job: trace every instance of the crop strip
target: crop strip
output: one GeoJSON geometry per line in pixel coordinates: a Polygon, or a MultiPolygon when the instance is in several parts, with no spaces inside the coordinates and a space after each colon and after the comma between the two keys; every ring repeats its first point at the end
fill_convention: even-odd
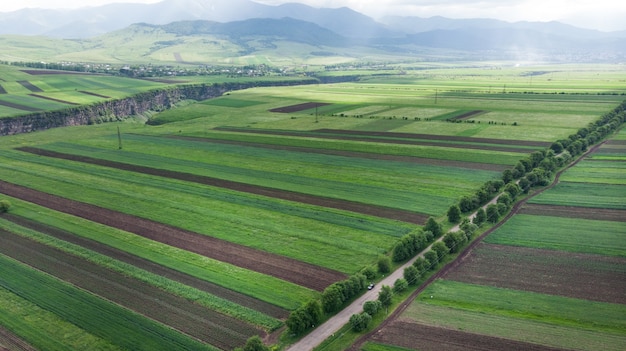
{"type": "Polygon", "coordinates": [[[266,187],[204,176],[155,168],[93,158],[85,156],[74,155],[29,147],[22,147],[17,150],[44,156],[70,160],[135,172],[181,180],[243,192],[307,204],[332,208],[401,221],[422,225],[426,222],[427,218],[425,214],[373,205],[365,204],[352,201],[331,198],[266,187]]]}
{"type": "Polygon", "coordinates": [[[19,216],[10,214],[6,214],[1,217],[22,226],[54,237],[61,240],[75,244],[90,250],[129,264],[144,270],[204,291],[216,296],[269,315],[276,318],[285,318],[289,315],[287,310],[254,298],[203,280],[197,278],[128,253],[100,243],[90,239],[81,237],[60,229],[19,216]]]}
{"type": "Polygon", "coordinates": [[[463,120],[480,115],[488,112],[489,111],[479,110],[474,110],[459,115],[452,118],[454,120],[463,120]]]}
{"type": "Polygon", "coordinates": [[[79,92],[84,94],[93,96],[108,99],[112,97],[104,95],[103,95],[87,91],[81,90],[77,92],[79,92]]]}
{"type": "Polygon", "coordinates": [[[626,210],[618,209],[598,208],[567,206],[540,204],[527,204],[520,210],[519,214],[524,214],[548,216],[597,220],[613,221],[626,222],[626,210]]]}
{"type": "Polygon", "coordinates": [[[252,326],[161,290],[148,284],[136,280],[61,251],[1,229],[0,236],[3,242],[0,252],[26,264],[127,308],[223,349],[230,349],[243,344],[248,337],[262,332],[252,326]]]}
{"type": "Polygon", "coordinates": [[[564,349],[501,338],[438,327],[398,320],[385,328],[384,333],[376,333],[372,339],[373,341],[412,349],[417,347],[422,351],[438,351],[443,349],[451,351],[478,350],[542,351],[565,351],[564,349]]]}
{"type": "Polygon", "coordinates": [[[10,331],[6,329],[0,324],[0,350],[15,351],[35,351],[37,350],[19,337],[10,331]]]}
{"type": "Polygon", "coordinates": [[[55,210],[83,218],[115,228],[123,230],[175,247],[247,269],[288,281],[312,289],[321,291],[334,282],[345,279],[345,274],[325,268],[229,242],[123,213],[41,192],[0,180],[0,192],[5,194],[55,210]]]}
{"type": "Polygon", "coordinates": [[[256,142],[239,141],[204,137],[195,137],[171,135],[169,138],[184,140],[246,146],[253,147],[277,150],[283,150],[296,152],[313,153],[326,155],[350,157],[377,160],[382,160],[439,166],[465,168],[472,169],[496,171],[500,172],[511,167],[505,165],[490,164],[462,161],[456,161],[418,157],[408,156],[394,155],[376,154],[364,152],[313,148],[307,147],[280,145],[268,144],[256,142]]]}
{"type": "Polygon", "coordinates": [[[24,105],[16,104],[17,103],[8,102],[0,100],[0,105],[8,107],[25,111],[32,112],[43,111],[42,109],[24,105]]]}
{"type": "MultiPolygon", "coordinates": [[[[442,147],[484,150],[506,152],[531,153],[532,149],[523,147],[474,144],[482,140],[473,140],[462,143],[448,142],[451,140],[440,139],[434,138],[431,134],[430,141],[419,140],[414,137],[409,138],[391,135],[386,135],[387,132],[336,131],[330,132],[324,130],[320,130],[309,132],[302,132],[271,130],[252,129],[227,127],[217,127],[213,130],[247,133],[289,136],[320,138],[324,139],[357,141],[407,145],[416,145],[442,147]]],[[[510,144],[498,143],[504,145],[516,145],[510,144]]],[[[538,146],[529,146],[533,148],[538,146]]]]}
{"type": "Polygon", "coordinates": [[[26,80],[17,81],[20,85],[34,93],[39,93],[44,92],[42,89],[34,85],[28,81],[26,80]]]}
{"type": "Polygon", "coordinates": [[[5,88],[0,85],[0,94],[7,94],[7,92],[5,88]]]}
{"type": "Polygon", "coordinates": [[[80,105],[80,104],[67,101],[59,99],[49,97],[33,93],[28,95],[31,96],[38,98],[47,100],[61,103],[65,104],[74,105],[80,105]]]}
{"type": "Polygon", "coordinates": [[[327,106],[325,105],[330,105],[329,103],[309,102],[307,103],[303,103],[294,105],[286,106],[272,109],[268,110],[271,112],[280,113],[292,113],[306,110],[318,107],[327,106]]]}

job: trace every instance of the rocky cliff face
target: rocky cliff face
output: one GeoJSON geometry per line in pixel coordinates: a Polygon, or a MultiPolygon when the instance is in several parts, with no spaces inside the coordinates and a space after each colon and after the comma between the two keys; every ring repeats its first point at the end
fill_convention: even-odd
{"type": "Polygon", "coordinates": [[[82,125],[122,120],[131,116],[140,114],[150,111],[162,111],[170,108],[182,100],[191,99],[199,101],[221,96],[226,92],[260,86],[271,86],[301,84],[310,84],[317,81],[311,80],[276,82],[226,83],[207,85],[207,84],[170,87],[142,93],[123,99],[111,100],[89,105],[73,107],[61,110],[40,112],[19,116],[0,119],[0,135],[10,135],[48,129],[58,127],[82,125]]]}

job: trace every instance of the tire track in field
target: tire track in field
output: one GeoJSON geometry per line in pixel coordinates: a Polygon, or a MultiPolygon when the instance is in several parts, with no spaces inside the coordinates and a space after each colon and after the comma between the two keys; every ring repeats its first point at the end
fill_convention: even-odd
{"type": "Polygon", "coordinates": [[[144,270],[198,289],[248,308],[258,311],[278,319],[285,319],[288,315],[288,311],[277,306],[220,286],[148,260],[109,246],[88,238],[81,237],[69,232],[13,214],[8,213],[1,216],[6,219],[21,226],[52,236],[56,238],[85,248],[129,264],[144,270]]]}
{"type": "Polygon", "coordinates": [[[253,335],[264,335],[263,331],[251,325],[194,303],[184,298],[173,295],[153,286],[52,247],[40,243],[5,230],[0,229],[0,238],[3,243],[0,247],[1,253],[64,281],[173,328],[193,337],[226,350],[245,344],[247,338],[253,335]]]}
{"type": "Polygon", "coordinates": [[[99,159],[86,156],[75,155],[30,147],[21,147],[16,149],[38,155],[87,163],[129,171],[192,182],[248,193],[324,207],[332,208],[411,223],[421,225],[427,221],[428,216],[420,213],[340,199],[331,198],[250,184],[222,179],[174,171],[99,159]]]}
{"type": "Polygon", "coordinates": [[[0,180],[0,193],[55,210],[139,235],[143,237],[253,271],[278,278],[313,290],[322,291],[332,283],[346,278],[345,274],[333,270],[237,244],[209,236],[189,231],[157,222],[86,203],[77,201],[46,193],[0,180]]]}

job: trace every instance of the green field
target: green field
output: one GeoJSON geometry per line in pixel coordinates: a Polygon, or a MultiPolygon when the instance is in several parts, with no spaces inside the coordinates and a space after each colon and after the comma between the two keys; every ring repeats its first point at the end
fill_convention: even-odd
{"type": "MultiPolygon", "coordinates": [[[[72,127],[0,138],[0,180],[150,220],[347,274],[354,274],[388,253],[401,236],[421,229],[417,224],[365,214],[229,189],[166,175],[148,175],[148,168],[333,199],[433,217],[443,222],[447,209],[463,196],[474,194],[486,181],[500,179],[501,173],[541,146],[526,146],[522,141],[549,143],[567,137],[614,108],[623,96],[603,93],[624,90],[607,73],[588,67],[582,81],[565,81],[563,73],[554,73],[550,81],[539,77],[529,87],[522,71],[511,68],[489,72],[476,69],[458,69],[442,63],[433,69],[416,71],[406,75],[384,78],[367,75],[360,82],[246,89],[203,102],[184,100],[171,110],[151,114],[151,126],[135,117],[120,123],[72,127]],[[341,132],[323,133],[319,129],[427,134],[422,140],[436,145],[393,144],[407,140],[395,135],[368,136],[361,140],[348,140],[341,132]],[[143,167],[129,170],[19,151],[18,147],[34,147],[50,151],[143,167]],[[329,103],[321,108],[277,114],[268,110],[310,102],[329,103]],[[454,124],[444,119],[474,110],[486,111],[467,120],[454,124]],[[454,143],[429,136],[469,137],[482,139],[456,139],[454,143]],[[506,93],[494,86],[507,84],[506,93]],[[279,131],[290,135],[262,134],[279,131]]],[[[193,348],[197,341],[171,330],[161,333],[159,328],[168,328],[1,256],[0,305],[22,300],[41,309],[29,307],[26,312],[5,310],[13,317],[23,313],[54,318],[40,329],[30,322],[10,324],[14,330],[35,329],[32,334],[18,334],[29,342],[50,334],[50,324],[56,318],[76,325],[85,331],[69,349],[92,343],[134,349],[129,340],[141,340],[154,331],[160,334],[151,341],[170,349],[193,348]],[[138,334],[112,341],[112,333],[124,333],[128,320],[142,327],[138,334]],[[182,348],[168,342],[189,344],[182,348]],[[65,311],[64,303],[76,303],[65,311]],[[39,288],[49,284],[50,293],[39,288]]],[[[146,260],[290,311],[319,296],[320,292],[261,273],[215,260],[91,221],[12,198],[10,213],[146,260]]],[[[604,335],[611,346],[623,345],[622,325],[614,320],[624,308],[599,304],[516,292],[501,301],[491,289],[458,285],[449,305],[419,301],[444,315],[450,306],[458,316],[484,316],[484,326],[491,319],[533,330],[545,319],[566,336],[554,342],[562,346],[578,332],[593,345],[604,335]],[[524,301],[518,311],[505,301],[524,301]],[[555,308],[561,304],[570,307],[562,314],[555,308]],[[535,301],[542,309],[529,308],[535,301]]],[[[71,105],[32,96],[25,81],[43,90],[40,95],[73,103],[90,104],[162,87],[164,83],[117,77],[82,75],[29,75],[12,66],[1,66],[3,93],[0,99],[43,110],[62,109],[71,105]]],[[[517,216],[489,238],[501,243],[626,257],[623,223],[528,216],[517,216]]],[[[284,322],[235,304],[143,272],[39,231],[28,230],[1,218],[1,227],[107,267],[273,332],[284,322]]],[[[548,201],[599,203],[599,207],[623,208],[621,167],[605,161],[581,162],[582,169],[545,195],[548,201]],[[584,196],[570,197],[573,189],[584,196]],[[594,180],[607,184],[581,184],[594,180]]],[[[189,82],[234,81],[238,78],[190,77],[189,82]]],[[[0,117],[16,114],[15,108],[0,105],[0,117]]],[[[194,55],[180,47],[178,53],[186,59],[200,59],[203,54],[194,55]]],[[[399,350],[369,343],[365,350],[399,350]]],[[[127,58],[128,50],[121,43],[116,55],[127,58]]],[[[241,59],[262,63],[272,58],[250,57],[241,59]]],[[[445,289],[447,282],[438,282],[433,289],[445,289]]],[[[157,53],[174,58],[175,51],[157,53]]]]}
{"type": "Polygon", "coordinates": [[[598,208],[626,209],[626,204],[623,200],[626,196],[626,187],[618,184],[584,183],[561,182],[552,189],[533,198],[529,203],[544,204],[598,208]]]}
{"type": "Polygon", "coordinates": [[[525,215],[521,214],[515,216],[484,240],[488,243],[530,247],[575,252],[600,254],[604,255],[626,257],[626,226],[623,222],[603,221],[545,216],[525,215]]]}
{"type": "Polygon", "coordinates": [[[8,290],[28,301],[59,316],[65,320],[101,338],[121,347],[139,350],[167,350],[178,349],[213,350],[215,349],[185,336],[169,328],[95,296],[21,264],[0,254],[0,287],[8,290]]]}
{"type": "Polygon", "coordinates": [[[560,348],[582,350],[621,350],[626,344],[623,321],[624,306],[614,304],[593,302],[547,295],[440,280],[427,288],[409,308],[403,313],[403,317],[408,318],[418,323],[468,332],[545,345],[560,348]]]}

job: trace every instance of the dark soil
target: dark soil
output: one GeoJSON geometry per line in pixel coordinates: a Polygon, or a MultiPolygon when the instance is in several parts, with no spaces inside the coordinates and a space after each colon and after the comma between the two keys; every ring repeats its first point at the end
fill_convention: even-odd
{"type": "Polygon", "coordinates": [[[527,204],[522,207],[519,213],[524,214],[562,217],[571,218],[578,218],[594,220],[601,220],[626,222],[626,210],[614,209],[596,208],[554,205],[534,204],[527,204]]]}
{"type": "Polygon", "coordinates": [[[10,214],[4,214],[2,217],[24,227],[29,228],[67,242],[78,245],[87,249],[107,256],[160,276],[176,281],[238,304],[271,316],[278,319],[283,319],[287,318],[289,312],[279,307],[237,292],[225,288],[150,261],[121,250],[117,249],[87,238],[80,237],[69,232],[22,217],[10,214]]]}
{"type": "Polygon", "coordinates": [[[47,100],[61,103],[65,104],[74,105],[80,105],[80,104],[67,101],[53,98],[37,94],[28,94],[31,96],[47,100]]]}
{"type": "Polygon", "coordinates": [[[500,172],[511,167],[503,165],[458,161],[425,158],[408,156],[390,155],[362,152],[312,148],[258,143],[256,142],[237,141],[195,137],[189,137],[172,135],[170,138],[195,141],[215,143],[246,146],[278,150],[282,150],[296,152],[312,153],[347,157],[402,162],[439,166],[448,167],[453,167],[484,170],[496,171],[500,172]]]}
{"type": "Polygon", "coordinates": [[[25,111],[32,112],[42,111],[42,109],[37,108],[29,106],[17,104],[0,100],[0,105],[8,107],[25,111]]]}
{"type": "Polygon", "coordinates": [[[130,171],[153,175],[192,182],[275,198],[319,206],[332,208],[402,221],[421,225],[425,223],[428,218],[425,214],[361,203],[350,201],[300,193],[221,179],[179,172],[98,159],[89,157],[61,153],[30,147],[23,147],[18,150],[45,156],[59,158],[109,167],[130,171]]]}
{"type": "Polygon", "coordinates": [[[289,258],[247,247],[204,235],[134,216],[49,194],[0,180],[0,192],[10,196],[58,211],[73,215],[112,227],[123,230],[172,246],[267,275],[273,276],[314,290],[321,291],[334,282],[345,279],[346,275],[342,273],[289,258]]]}
{"type": "Polygon", "coordinates": [[[83,259],[1,229],[0,238],[3,244],[0,248],[1,253],[60,279],[148,317],[170,326],[175,329],[225,350],[230,350],[245,343],[251,335],[266,335],[263,331],[237,319],[224,315],[180,297],[173,295],[153,286],[83,259]]]}
{"type": "Polygon", "coordinates": [[[555,295],[611,303],[626,304],[626,262],[625,258],[567,252],[501,245],[495,245],[482,243],[468,255],[462,264],[445,274],[444,278],[472,284],[476,284],[555,295]]]}
{"type": "Polygon", "coordinates": [[[0,324],[0,351],[37,351],[37,349],[33,347],[16,335],[10,331],[6,329],[0,324]]]}
{"type": "Polygon", "coordinates": [[[463,120],[476,116],[477,116],[485,113],[489,111],[477,110],[473,110],[475,111],[470,111],[457,116],[451,119],[456,120],[463,120]]]}
{"type": "Polygon", "coordinates": [[[504,351],[561,351],[562,349],[554,348],[546,346],[507,339],[471,333],[455,330],[429,326],[421,324],[396,320],[384,329],[379,331],[372,336],[371,340],[380,343],[424,351],[504,351]]]}
{"type": "Polygon", "coordinates": [[[81,90],[77,92],[79,92],[84,94],[93,96],[108,99],[112,97],[108,96],[107,96],[91,92],[87,91],[85,91],[81,90]]]}
{"type": "MultiPolygon", "coordinates": [[[[254,129],[244,129],[225,127],[218,127],[214,130],[232,131],[236,132],[275,135],[280,135],[300,137],[310,137],[337,140],[346,140],[368,142],[408,145],[416,145],[446,147],[455,148],[485,150],[507,152],[515,152],[527,154],[534,150],[519,147],[490,145],[473,144],[471,143],[488,142],[482,140],[493,140],[491,139],[478,139],[472,140],[465,144],[461,143],[434,141],[435,140],[449,140],[444,136],[440,139],[435,138],[438,136],[429,135],[432,141],[420,140],[415,137],[417,134],[408,134],[414,137],[405,137],[399,135],[405,133],[377,132],[345,131],[339,131],[319,130],[308,132],[283,131],[254,129]]],[[[494,144],[507,145],[504,143],[498,142],[494,144]]],[[[492,139],[495,141],[499,139],[492,139]]]]}
{"type": "Polygon", "coordinates": [[[293,105],[278,108],[270,109],[269,112],[282,113],[293,113],[302,111],[310,109],[317,107],[321,107],[323,106],[330,105],[329,103],[309,102],[308,103],[304,103],[293,105]]]}
{"type": "Polygon", "coordinates": [[[25,81],[17,81],[17,83],[21,84],[23,87],[29,90],[34,93],[37,93],[44,92],[43,90],[29,82],[24,80],[25,81]]]}

